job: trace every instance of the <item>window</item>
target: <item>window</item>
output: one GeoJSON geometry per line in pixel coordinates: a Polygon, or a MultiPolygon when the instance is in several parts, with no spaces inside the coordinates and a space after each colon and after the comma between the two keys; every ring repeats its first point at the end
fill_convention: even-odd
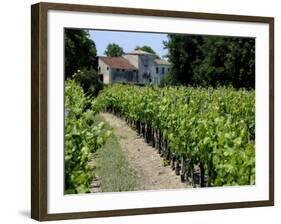
{"type": "Polygon", "coordinates": [[[101,71],[101,67],[99,65],[98,69],[99,73],[101,71]]]}
{"type": "Polygon", "coordinates": [[[109,67],[107,65],[107,70],[109,70],[109,67]]]}
{"type": "Polygon", "coordinates": [[[167,68],[168,73],[170,70],[170,68],[167,68]]]}
{"type": "Polygon", "coordinates": [[[121,71],[119,70],[121,69],[116,69],[117,72],[121,71]]]}
{"type": "Polygon", "coordinates": [[[162,68],[162,74],[166,73],[165,72],[165,68],[163,66],[162,68]]]}
{"type": "Polygon", "coordinates": [[[157,66],[156,68],[156,72],[158,75],[159,71],[159,68],[157,66]]]}
{"type": "Polygon", "coordinates": [[[122,69],[122,72],[125,72],[125,69],[122,69]]]}
{"type": "Polygon", "coordinates": [[[99,79],[102,83],[103,81],[103,75],[101,73],[99,76],[99,79]]]}

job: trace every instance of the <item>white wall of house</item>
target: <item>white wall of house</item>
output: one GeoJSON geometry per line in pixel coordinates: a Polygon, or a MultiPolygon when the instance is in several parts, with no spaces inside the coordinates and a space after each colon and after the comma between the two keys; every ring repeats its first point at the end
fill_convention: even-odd
{"type": "Polygon", "coordinates": [[[98,61],[98,74],[103,76],[103,83],[108,84],[112,83],[111,82],[111,71],[110,67],[106,64],[99,58],[98,61]]]}
{"type": "Polygon", "coordinates": [[[139,66],[139,55],[127,54],[121,56],[128,60],[130,64],[132,64],[135,68],[136,66],[137,72],[134,74],[136,75],[135,82],[140,83],[142,82],[140,77],[139,66]]]}
{"type": "Polygon", "coordinates": [[[152,80],[153,75],[154,77],[155,68],[154,64],[155,65],[154,61],[155,57],[153,55],[145,54],[141,54],[143,55],[139,55],[139,74],[141,83],[147,84],[151,83],[150,82],[149,78],[150,79],[152,80]],[[150,78],[147,77],[149,76],[150,78]]]}
{"type": "Polygon", "coordinates": [[[155,72],[154,59],[155,59],[153,55],[149,54],[128,54],[121,56],[125,58],[138,69],[138,83],[148,84],[149,83],[149,79],[148,77],[149,75],[152,80],[152,76],[153,78],[155,72]]]}
{"type": "Polygon", "coordinates": [[[139,59],[138,55],[126,54],[121,56],[123,57],[129,61],[130,63],[131,64],[137,68],[139,67],[139,59]]]}
{"type": "Polygon", "coordinates": [[[158,84],[160,84],[161,80],[170,72],[171,66],[167,64],[155,64],[155,73],[153,77],[153,83],[158,84]]]}

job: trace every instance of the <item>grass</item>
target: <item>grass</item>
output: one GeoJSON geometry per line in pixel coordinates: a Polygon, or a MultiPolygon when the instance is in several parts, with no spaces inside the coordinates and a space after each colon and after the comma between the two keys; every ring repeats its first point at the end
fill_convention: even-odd
{"type": "MultiPolygon", "coordinates": [[[[96,164],[95,174],[97,175],[100,181],[100,187],[102,192],[111,192],[130,191],[135,190],[137,185],[136,178],[136,172],[131,168],[126,156],[123,152],[117,138],[113,133],[109,138],[104,146],[97,151],[95,156],[96,164]]],[[[103,122],[105,123],[105,128],[109,130],[113,130],[110,126],[100,115],[96,115],[95,120],[96,123],[103,122]]]]}

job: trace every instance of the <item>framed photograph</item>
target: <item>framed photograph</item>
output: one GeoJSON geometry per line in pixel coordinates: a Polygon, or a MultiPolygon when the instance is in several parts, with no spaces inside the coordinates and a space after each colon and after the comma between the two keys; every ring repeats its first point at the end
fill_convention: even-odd
{"type": "Polygon", "coordinates": [[[48,3],[39,3],[31,6],[32,27],[31,72],[32,110],[31,218],[42,221],[51,220],[177,212],[265,206],[274,206],[274,18],[264,17],[126,8],[48,3]]]}

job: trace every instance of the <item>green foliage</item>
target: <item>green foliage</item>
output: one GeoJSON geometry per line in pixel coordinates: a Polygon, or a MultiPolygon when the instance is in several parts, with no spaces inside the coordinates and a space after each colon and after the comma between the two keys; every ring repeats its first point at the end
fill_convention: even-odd
{"type": "Polygon", "coordinates": [[[104,123],[100,123],[96,126],[93,121],[94,116],[93,112],[89,110],[85,111],[84,110],[87,100],[83,93],[83,89],[73,80],[66,81],[65,94],[65,170],[65,194],[78,193],[84,193],[89,192],[89,186],[93,177],[93,174],[88,164],[92,154],[94,152],[105,143],[107,139],[110,135],[110,131],[104,130],[104,123]]]}
{"type": "Polygon", "coordinates": [[[96,68],[97,66],[97,53],[95,43],[89,37],[89,33],[87,30],[77,29],[71,29],[67,28],[64,33],[65,49],[65,79],[71,78],[76,71],[78,70],[96,68]]]}
{"type": "Polygon", "coordinates": [[[159,87],[170,86],[175,85],[174,78],[174,76],[170,73],[169,73],[165,75],[163,79],[161,79],[159,87]]]}
{"type": "Polygon", "coordinates": [[[123,55],[124,53],[123,48],[119,46],[120,45],[114,43],[110,43],[110,45],[109,43],[104,53],[105,54],[110,57],[118,57],[123,55]]]}
{"type": "Polygon", "coordinates": [[[92,69],[91,70],[81,69],[83,70],[79,70],[75,73],[74,73],[73,77],[76,82],[80,83],[81,86],[86,94],[90,96],[90,97],[98,95],[99,91],[103,89],[103,83],[101,82],[97,73],[96,70],[92,69]]]}
{"type": "Polygon", "coordinates": [[[255,183],[255,91],[236,90],[232,88],[226,88],[210,89],[177,86],[179,87],[166,87],[162,88],[154,87],[141,87],[115,84],[104,89],[101,93],[92,103],[93,110],[101,110],[105,108],[116,111],[122,116],[132,121],[139,121],[145,123],[155,129],[160,130],[168,141],[169,149],[179,158],[184,157],[189,159],[191,164],[203,164],[208,175],[209,186],[234,185],[246,185],[255,183]]]}
{"type": "Polygon", "coordinates": [[[204,38],[204,43],[202,46],[201,50],[204,57],[201,61],[196,61],[193,80],[195,84],[206,86],[231,85],[236,88],[244,87],[247,88],[255,88],[255,40],[253,39],[246,38],[205,37],[204,38]]]}
{"type": "Polygon", "coordinates": [[[144,45],[142,46],[136,46],[135,50],[141,50],[152,54],[156,56],[154,57],[158,59],[160,58],[156,53],[150,46],[144,45]]]}
{"type": "Polygon", "coordinates": [[[229,37],[185,35],[171,34],[168,41],[164,43],[165,47],[169,50],[168,57],[172,64],[172,68],[171,72],[174,84],[187,84],[195,86],[211,86],[215,87],[220,86],[232,86],[236,88],[240,88],[244,87],[250,89],[255,87],[255,40],[252,38],[229,37]]]}
{"type": "Polygon", "coordinates": [[[171,34],[167,36],[169,37],[168,41],[165,41],[164,44],[165,48],[168,49],[168,54],[167,56],[172,64],[171,74],[173,79],[172,80],[173,84],[192,84],[192,79],[194,71],[194,67],[193,63],[201,58],[201,52],[200,47],[203,41],[202,36],[198,36],[194,35],[190,36],[179,34],[171,34]]]}

